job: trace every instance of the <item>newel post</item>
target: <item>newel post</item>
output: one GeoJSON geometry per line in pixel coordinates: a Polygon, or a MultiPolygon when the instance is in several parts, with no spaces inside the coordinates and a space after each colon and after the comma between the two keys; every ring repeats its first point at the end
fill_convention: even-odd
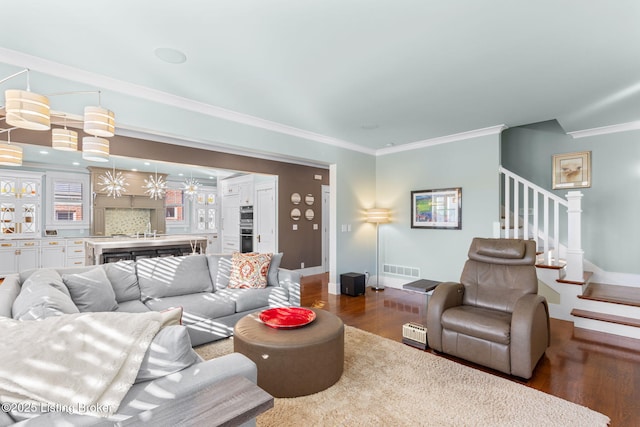
{"type": "Polygon", "coordinates": [[[565,280],[582,283],[584,281],[583,260],[583,256],[584,252],[581,245],[581,201],[583,194],[579,191],[569,191],[566,197],[568,201],[568,237],[566,259],[566,273],[565,280]]]}

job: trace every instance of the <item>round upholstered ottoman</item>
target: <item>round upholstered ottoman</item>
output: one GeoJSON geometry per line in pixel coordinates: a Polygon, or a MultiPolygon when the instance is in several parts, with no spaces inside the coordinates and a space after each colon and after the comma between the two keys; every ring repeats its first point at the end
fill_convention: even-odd
{"type": "Polygon", "coordinates": [[[250,358],[257,366],[259,386],[275,397],[294,397],[308,395],[324,390],[337,382],[342,375],[344,363],[344,324],[340,318],[324,310],[312,309],[316,314],[316,319],[308,325],[293,329],[275,329],[266,325],[260,320],[259,313],[247,315],[237,322],[234,331],[234,350],[250,358]]]}

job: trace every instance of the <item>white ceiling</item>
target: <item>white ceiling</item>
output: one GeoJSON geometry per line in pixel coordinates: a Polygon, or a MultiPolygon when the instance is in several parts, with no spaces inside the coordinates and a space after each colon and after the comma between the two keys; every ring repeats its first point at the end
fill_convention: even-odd
{"type": "MultiPolygon", "coordinates": [[[[203,112],[207,115],[368,152],[504,124],[509,127],[556,119],[567,132],[640,121],[640,1],[636,0],[469,0],[447,1],[423,0],[178,0],[67,0],[63,1],[3,1],[0,47],[0,78],[24,67],[31,67],[31,90],[47,93],[90,88],[102,89],[102,104],[116,112],[117,125],[181,137],[188,132],[168,127],[166,117],[150,118],[139,106],[153,101],[169,111],[203,112]],[[167,64],[154,55],[155,48],[173,48],[185,53],[187,60],[181,64],[167,64]]],[[[52,108],[78,114],[89,101],[84,96],[52,97],[52,108]]],[[[194,119],[188,137],[204,143],[225,144],[194,119]]],[[[16,78],[0,85],[2,90],[24,84],[16,78]]]]}

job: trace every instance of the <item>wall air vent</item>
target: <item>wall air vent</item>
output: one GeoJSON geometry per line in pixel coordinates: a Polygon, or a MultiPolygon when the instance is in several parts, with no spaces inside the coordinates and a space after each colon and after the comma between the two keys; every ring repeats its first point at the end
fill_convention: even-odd
{"type": "Polygon", "coordinates": [[[415,278],[420,278],[420,269],[415,267],[402,266],[387,264],[383,264],[383,271],[385,275],[394,275],[410,277],[415,278]]]}

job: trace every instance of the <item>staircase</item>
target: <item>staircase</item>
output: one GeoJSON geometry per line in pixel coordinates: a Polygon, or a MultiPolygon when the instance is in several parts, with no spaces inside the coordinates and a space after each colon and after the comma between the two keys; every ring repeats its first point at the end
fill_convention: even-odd
{"type": "Polygon", "coordinates": [[[581,203],[582,193],[578,191],[569,191],[565,200],[505,169],[500,167],[503,206],[500,224],[494,227],[494,237],[534,239],[537,243],[539,254],[537,264],[540,294],[545,296],[549,304],[551,317],[571,321],[578,332],[582,329],[604,332],[610,344],[640,349],[640,287],[595,283],[593,273],[584,271],[583,251],[581,247],[581,203]]]}

